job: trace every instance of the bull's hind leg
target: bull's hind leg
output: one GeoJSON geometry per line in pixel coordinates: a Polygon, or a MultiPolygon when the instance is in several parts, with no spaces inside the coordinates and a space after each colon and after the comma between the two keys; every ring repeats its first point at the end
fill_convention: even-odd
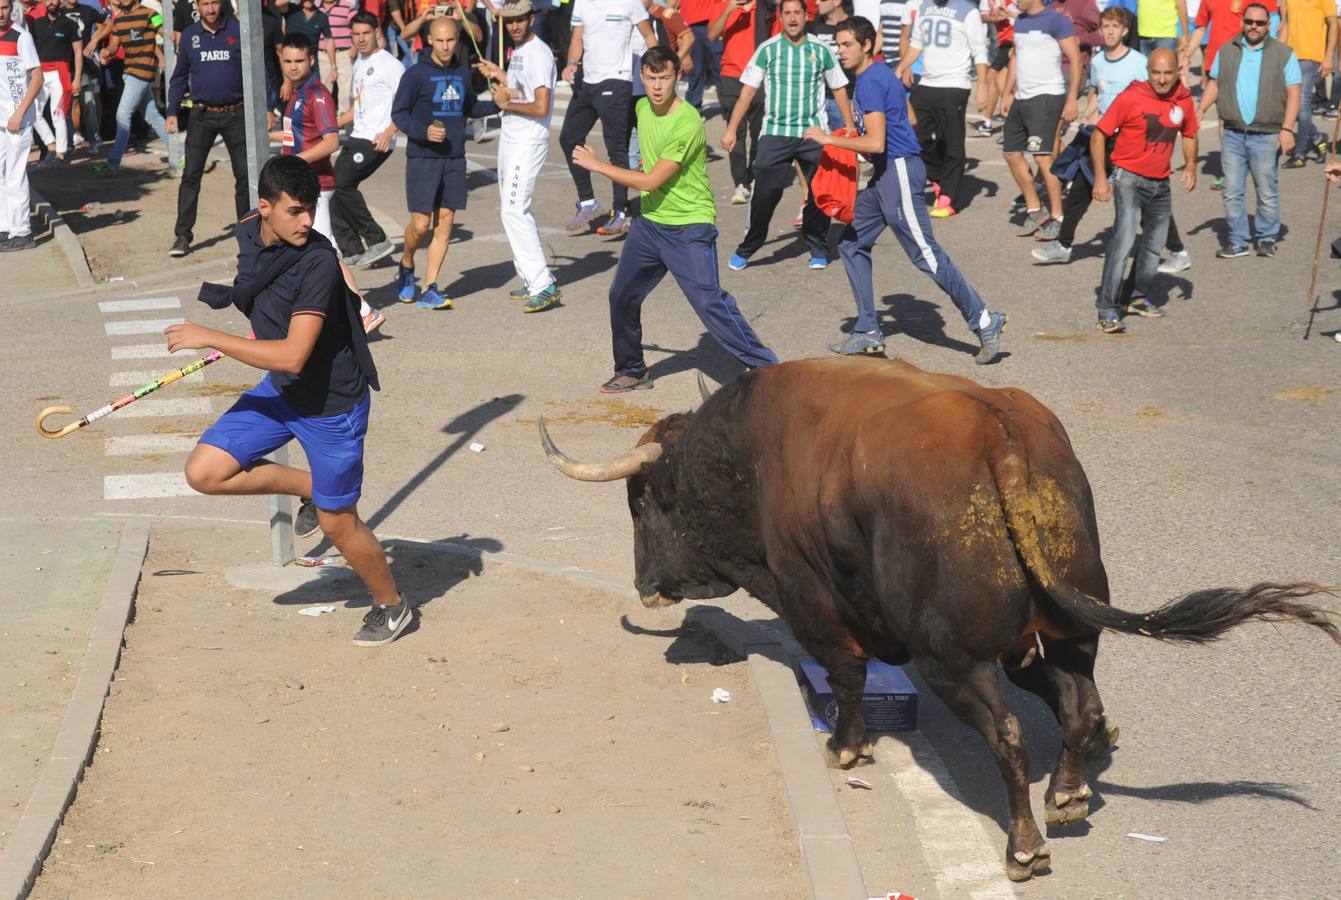
{"type": "Polygon", "coordinates": [[[1061,728],[1062,747],[1057,764],[1045,793],[1045,821],[1050,825],[1065,825],[1081,821],[1088,816],[1092,791],[1085,778],[1082,764],[1094,751],[1108,747],[1115,738],[1116,728],[1107,725],[1093,673],[1097,642],[1096,637],[1080,640],[1044,640],[1043,653],[1020,669],[1006,668],[1007,675],[1017,685],[1038,695],[1052,708],[1061,728]]]}
{"type": "Polygon", "coordinates": [[[1013,881],[1027,880],[1050,866],[1050,853],[1032,813],[1029,795],[1029,754],[1018,720],[1006,705],[998,678],[996,663],[971,661],[962,666],[952,666],[936,658],[918,657],[916,663],[923,677],[941,699],[964,722],[978,729],[984,737],[996,760],[1005,782],[1010,820],[1006,857],[1007,875],[1013,881]]]}
{"type": "Polygon", "coordinates": [[[830,649],[820,661],[826,667],[828,681],[838,705],[838,718],[831,737],[827,742],[828,761],[832,767],[848,768],[860,761],[870,761],[873,757],[873,745],[868,737],[861,711],[861,704],[866,678],[866,660],[843,651],[830,649]]]}

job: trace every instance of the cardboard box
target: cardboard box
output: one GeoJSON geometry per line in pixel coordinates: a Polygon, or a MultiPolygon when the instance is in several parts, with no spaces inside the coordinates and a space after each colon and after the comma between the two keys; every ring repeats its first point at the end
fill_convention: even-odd
{"type": "MultiPolygon", "coordinates": [[[[863,718],[868,731],[877,732],[916,730],[918,696],[917,691],[900,667],[890,665],[874,660],[868,660],[866,683],[861,705],[863,718]]],[[[832,731],[838,716],[837,703],[829,686],[825,667],[811,660],[800,665],[799,679],[809,707],[813,725],[817,730],[828,733],[832,731]]]]}

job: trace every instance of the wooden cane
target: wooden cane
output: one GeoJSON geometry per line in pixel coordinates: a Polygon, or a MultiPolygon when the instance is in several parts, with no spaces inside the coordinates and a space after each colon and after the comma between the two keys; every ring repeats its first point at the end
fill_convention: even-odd
{"type": "MultiPolygon", "coordinates": [[[[1318,298],[1316,291],[1328,202],[1332,187],[1324,175],[1324,189],[1318,229],[1315,242],[1315,248],[1307,300],[1310,304],[1310,313],[1303,340],[1309,339],[1313,322],[1318,308],[1318,298]]],[[[1334,125],[1327,156],[1324,160],[1324,173],[1327,165],[1335,159],[1337,142],[1341,132],[1341,115],[1339,115],[1334,125]]]]}

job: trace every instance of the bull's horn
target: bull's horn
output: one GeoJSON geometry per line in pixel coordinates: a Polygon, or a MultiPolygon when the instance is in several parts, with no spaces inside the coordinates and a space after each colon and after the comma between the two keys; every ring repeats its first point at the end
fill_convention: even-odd
{"type": "Polygon", "coordinates": [[[697,374],[698,385],[702,399],[705,403],[711,396],[712,392],[709,388],[705,377],[700,370],[697,374]]]}
{"type": "Polygon", "coordinates": [[[542,416],[538,422],[541,441],[548,459],[560,472],[573,479],[588,482],[606,482],[627,478],[637,473],[645,463],[658,459],[663,454],[662,446],[655,442],[640,445],[624,456],[602,463],[582,463],[574,461],[557,448],[547,430],[542,416]]]}

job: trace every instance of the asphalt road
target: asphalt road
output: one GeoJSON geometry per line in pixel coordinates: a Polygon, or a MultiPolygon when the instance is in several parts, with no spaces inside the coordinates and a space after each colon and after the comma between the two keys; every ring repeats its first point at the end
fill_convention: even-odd
{"type": "MultiPolygon", "coordinates": [[[[1220,197],[1204,185],[1174,203],[1195,267],[1157,284],[1166,319],[1133,321],[1126,336],[1104,336],[1093,330],[1094,300],[1111,206],[1096,205],[1080,228],[1075,261],[1063,267],[1036,267],[1008,221],[1015,189],[991,139],[970,139],[976,197],[964,214],[935,224],[936,236],[991,306],[1010,313],[1003,361],[985,369],[971,364],[976,342],[946,298],[907,261],[888,234],[876,246],[876,293],[891,357],[1032,392],[1060,416],[1092,481],[1115,604],[1138,611],[1198,587],[1300,577],[1341,585],[1337,508],[1341,498],[1341,349],[1328,335],[1341,328],[1341,282],[1335,262],[1323,261],[1323,310],[1305,342],[1306,292],[1323,181],[1319,166],[1281,174],[1285,232],[1276,259],[1213,260],[1224,226],[1220,197]]],[[[578,485],[550,470],[538,446],[534,422],[543,413],[560,445],[577,458],[613,455],[632,445],[649,415],[694,406],[696,370],[720,382],[737,374],[738,366],[710,342],[670,278],[648,298],[643,323],[656,389],[611,402],[594,391],[610,374],[607,296],[620,241],[560,234],[575,199],[555,140],[534,204],[566,300],[560,309],[525,317],[506,293],[517,284],[498,216],[492,142],[473,144],[470,207],[462,212],[443,281],[457,308],[430,312],[396,303],[386,265],[359,276],[388,321],[374,347],[384,384],[372,420],[363,513],[381,535],[458,540],[624,577],[631,572],[630,534],[621,485],[578,485]]],[[[1339,649],[1310,629],[1252,625],[1211,648],[1187,650],[1129,638],[1105,638],[1097,677],[1110,717],[1122,727],[1122,747],[1093,782],[1099,796],[1085,838],[1052,837],[1055,872],[1019,892],[1034,897],[1221,897],[1233,890],[1256,896],[1334,896],[1341,839],[1341,673],[1339,649]],[[1128,839],[1128,831],[1168,837],[1161,845],[1128,839]]],[[[85,412],[122,392],[116,385],[178,364],[119,348],[160,345],[159,326],[121,324],[187,316],[241,333],[241,316],[210,312],[192,301],[198,281],[185,277],[150,290],[107,290],[92,301],[6,296],[14,327],[0,334],[0,366],[11,388],[0,400],[12,458],[24,461],[2,504],[6,514],[264,519],[264,500],[184,496],[179,472],[191,441],[254,377],[230,360],[138,404],[147,416],[119,414],[62,441],[46,442],[30,426],[36,409],[63,400],[85,412]],[[96,301],[148,299],[161,303],[101,310],[96,301]]],[[[725,158],[709,167],[719,199],[723,280],[764,340],[785,360],[819,355],[854,314],[841,264],[811,272],[789,226],[797,194],[789,191],[773,224],[778,235],[743,273],[727,272],[724,263],[744,225],[744,208],[731,205],[725,158]]],[[[892,887],[943,897],[910,822],[918,806],[881,794],[855,833],[871,889],[892,887]],[[880,840],[899,853],[871,853],[880,840]]],[[[1005,796],[985,745],[924,693],[922,729],[997,849],[1004,848],[1005,796]]],[[[1034,777],[1044,781],[1057,751],[1058,732],[1036,700],[1011,693],[1034,750],[1034,777]]],[[[403,219],[403,156],[397,154],[366,187],[370,203],[389,218],[403,219]]]]}

